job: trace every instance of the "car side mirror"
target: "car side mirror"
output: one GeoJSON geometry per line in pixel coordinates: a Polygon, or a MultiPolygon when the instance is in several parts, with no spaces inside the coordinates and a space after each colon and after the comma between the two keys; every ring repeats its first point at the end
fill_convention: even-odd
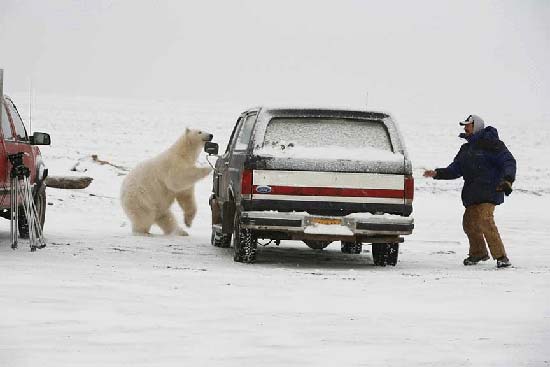
{"type": "Polygon", "coordinates": [[[204,146],[204,151],[209,155],[218,155],[218,153],[219,147],[217,143],[210,142],[206,142],[204,146]]]}
{"type": "Polygon", "coordinates": [[[36,132],[30,137],[30,141],[31,145],[50,145],[51,143],[50,135],[48,133],[36,132]]]}

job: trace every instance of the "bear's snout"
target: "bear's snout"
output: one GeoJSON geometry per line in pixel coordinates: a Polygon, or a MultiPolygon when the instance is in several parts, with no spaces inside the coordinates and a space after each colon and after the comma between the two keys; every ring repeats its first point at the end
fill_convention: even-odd
{"type": "Polygon", "coordinates": [[[207,134],[204,139],[204,141],[212,141],[213,137],[213,134],[207,134]]]}

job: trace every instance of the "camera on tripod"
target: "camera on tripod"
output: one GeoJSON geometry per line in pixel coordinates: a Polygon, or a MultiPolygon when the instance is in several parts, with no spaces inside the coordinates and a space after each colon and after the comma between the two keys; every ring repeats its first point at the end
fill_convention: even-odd
{"type": "Polygon", "coordinates": [[[43,248],[45,244],[40,226],[36,209],[33,198],[32,188],[29,180],[30,174],[30,169],[25,166],[23,158],[26,153],[24,151],[7,155],[11,164],[10,179],[11,177],[10,198],[11,228],[12,248],[16,249],[18,242],[17,234],[19,227],[19,207],[21,206],[26,220],[28,224],[29,232],[29,236],[31,251],[35,251],[38,248],[43,248]]]}
{"type": "Polygon", "coordinates": [[[30,172],[29,168],[25,166],[23,160],[24,152],[17,152],[19,153],[9,154],[8,159],[12,166],[10,174],[11,178],[17,178],[20,180],[30,176],[30,172]]]}

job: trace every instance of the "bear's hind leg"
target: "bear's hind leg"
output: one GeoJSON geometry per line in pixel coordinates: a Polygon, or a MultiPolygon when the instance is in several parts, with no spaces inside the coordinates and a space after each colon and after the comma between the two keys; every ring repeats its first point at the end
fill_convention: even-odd
{"type": "Polygon", "coordinates": [[[170,210],[169,210],[164,213],[156,220],[156,224],[161,228],[166,235],[173,234],[185,236],[189,234],[186,232],[177,225],[176,220],[174,216],[170,210]]]}
{"type": "Polygon", "coordinates": [[[137,235],[149,235],[150,229],[150,228],[152,224],[151,222],[141,221],[132,221],[132,232],[137,235]]]}
{"type": "Polygon", "coordinates": [[[154,221],[154,215],[143,210],[136,214],[134,211],[126,210],[127,215],[130,220],[132,227],[132,233],[138,235],[149,235],[150,229],[154,221]]]}

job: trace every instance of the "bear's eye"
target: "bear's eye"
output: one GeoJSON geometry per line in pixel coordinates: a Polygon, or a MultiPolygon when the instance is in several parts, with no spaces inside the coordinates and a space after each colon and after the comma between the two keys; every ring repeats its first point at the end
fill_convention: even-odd
{"type": "Polygon", "coordinates": [[[202,134],[202,131],[197,132],[200,134],[202,134]]]}

